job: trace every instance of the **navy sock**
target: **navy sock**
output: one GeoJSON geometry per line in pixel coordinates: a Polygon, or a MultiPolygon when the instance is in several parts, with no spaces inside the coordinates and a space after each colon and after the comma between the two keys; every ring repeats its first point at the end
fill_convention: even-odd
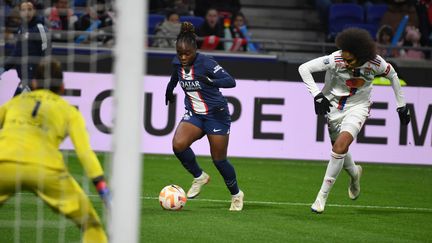
{"type": "Polygon", "coordinates": [[[193,150],[190,147],[183,151],[184,152],[175,153],[176,157],[180,160],[184,168],[186,168],[194,177],[195,178],[199,177],[202,173],[202,170],[197,163],[195,154],[194,154],[193,150]]]}
{"type": "Polygon", "coordinates": [[[235,195],[239,192],[239,188],[238,188],[235,170],[233,166],[231,164],[226,158],[225,160],[219,161],[213,161],[213,162],[224,179],[225,183],[231,194],[231,195],[235,195]]]}

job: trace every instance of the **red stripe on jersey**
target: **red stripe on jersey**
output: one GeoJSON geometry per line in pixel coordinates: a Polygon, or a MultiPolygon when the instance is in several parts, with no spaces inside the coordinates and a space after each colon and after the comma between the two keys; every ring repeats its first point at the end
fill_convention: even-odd
{"type": "Polygon", "coordinates": [[[205,103],[203,98],[200,92],[197,93],[199,94],[201,101],[202,99],[205,107],[205,114],[208,114],[208,109],[209,111],[208,107],[209,106],[205,103]]]}
{"type": "Polygon", "coordinates": [[[345,96],[342,96],[339,100],[337,109],[342,110],[344,107],[348,98],[351,96],[352,96],[356,93],[357,89],[358,88],[351,88],[350,91],[349,95],[345,96]]]}
{"type": "Polygon", "coordinates": [[[181,71],[182,79],[187,80],[194,80],[195,76],[194,78],[194,66],[192,65],[188,74],[183,66],[181,69],[181,71]]]}
{"type": "Polygon", "coordinates": [[[391,64],[388,64],[384,73],[386,76],[387,76],[391,69],[391,64]]]}
{"type": "Polygon", "coordinates": [[[381,62],[380,60],[376,58],[377,59],[370,60],[371,63],[379,67],[381,62]]]}
{"type": "MultiPolygon", "coordinates": [[[[205,112],[204,114],[207,115],[208,113],[208,106],[205,102],[202,96],[201,92],[197,91],[193,93],[196,93],[198,95],[201,102],[204,106],[205,112]]],[[[192,109],[195,113],[199,114],[203,114],[203,112],[197,109],[194,105],[193,99],[189,94],[188,97],[190,101],[192,109]]]]}

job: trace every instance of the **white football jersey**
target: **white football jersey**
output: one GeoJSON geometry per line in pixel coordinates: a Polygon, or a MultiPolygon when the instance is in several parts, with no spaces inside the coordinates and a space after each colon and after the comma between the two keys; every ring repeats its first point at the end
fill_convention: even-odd
{"type": "Polygon", "coordinates": [[[307,62],[303,64],[299,67],[299,72],[309,91],[314,97],[321,92],[331,101],[332,106],[342,110],[360,103],[370,102],[372,86],[372,82],[375,76],[382,75],[390,80],[396,97],[398,108],[406,105],[401,90],[398,76],[393,67],[378,55],[372,60],[368,61],[361,66],[354,69],[348,69],[341,55],[342,51],[339,50],[327,56],[320,57],[307,62]],[[325,80],[325,84],[322,90],[320,91],[313,78],[312,72],[326,71],[325,80]]]}

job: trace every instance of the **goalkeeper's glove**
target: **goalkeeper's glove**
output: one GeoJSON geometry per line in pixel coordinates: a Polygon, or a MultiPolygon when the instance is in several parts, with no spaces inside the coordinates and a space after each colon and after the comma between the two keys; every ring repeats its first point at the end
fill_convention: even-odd
{"type": "Polygon", "coordinates": [[[214,85],[214,81],[208,77],[207,76],[199,75],[195,75],[195,79],[207,85],[212,86],[214,85]]]}
{"type": "Polygon", "coordinates": [[[99,195],[103,201],[105,205],[106,208],[109,209],[111,208],[111,196],[109,188],[108,188],[103,176],[98,176],[92,180],[94,184],[99,195]]]}
{"type": "Polygon", "coordinates": [[[406,105],[402,107],[397,108],[397,110],[401,124],[404,125],[410,124],[409,123],[411,119],[410,112],[406,105]]]}
{"type": "Polygon", "coordinates": [[[324,115],[330,112],[330,107],[332,106],[329,101],[323,94],[324,93],[320,93],[314,97],[315,111],[316,114],[319,115],[324,115]]]}

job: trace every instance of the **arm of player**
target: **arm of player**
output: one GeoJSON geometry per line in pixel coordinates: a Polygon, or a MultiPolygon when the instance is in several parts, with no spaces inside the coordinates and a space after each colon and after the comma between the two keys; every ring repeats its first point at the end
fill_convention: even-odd
{"type": "Polygon", "coordinates": [[[405,125],[409,124],[409,123],[411,119],[410,112],[406,104],[403,93],[401,89],[400,81],[396,72],[392,66],[391,64],[387,63],[383,60],[382,59],[382,63],[385,68],[383,74],[387,75],[385,76],[390,80],[396,99],[397,105],[397,109],[398,114],[401,124],[405,125]]]}
{"type": "Polygon", "coordinates": [[[234,78],[227,72],[214,60],[210,58],[209,59],[206,64],[206,70],[208,74],[207,76],[197,75],[196,74],[196,79],[209,85],[219,88],[232,88],[236,86],[236,82],[234,78]]]}
{"type": "Polygon", "coordinates": [[[97,191],[107,208],[110,208],[111,199],[109,190],[103,176],[104,175],[103,170],[99,161],[95,153],[91,148],[89,141],[89,136],[86,130],[85,126],[85,122],[83,117],[79,111],[72,107],[71,118],[69,122],[68,132],[73,143],[78,157],[88,177],[92,179],[97,191]]]}
{"type": "Polygon", "coordinates": [[[178,70],[174,69],[171,75],[170,81],[168,83],[166,88],[165,97],[165,104],[168,105],[169,103],[173,103],[175,100],[174,101],[174,96],[173,91],[176,86],[178,82],[178,76],[177,71],[178,70]]]}
{"type": "Polygon", "coordinates": [[[8,103],[5,104],[1,106],[0,107],[0,129],[3,128],[4,121],[6,114],[6,104],[8,103]]]}
{"type": "Polygon", "coordinates": [[[382,72],[386,75],[384,76],[389,79],[396,98],[397,105],[398,109],[400,107],[404,107],[406,104],[404,98],[403,91],[402,93],[400,82],[397,74],[391,64],[387,63],[384,61],[382,63],[385,68],[384,72],[382,72]]]}
{"type": "Polygon", "coordinates": [[[98,176],[103,175],[103,171],[99,161],[96,155],[92,149],[90,145],[89,136],[86,129],[84,119],[80,112],[73,107],[71,107],[71,118],[69,122],[68,133],[73,143],[78,157],[86,173],[89,178],[94,178],[98,176]]]}
{"type": "Polygon", "coordinates": [[[315,97],[321,92],[314,79],[312,75],[312,73],[322,71],[324,71],[328,69],[330,65],[330,61],[332,60],[332,56],[324,56],[309,61],[299,66],[298,71],[301,77],[307,88],[314,98],[315,97]]]}

